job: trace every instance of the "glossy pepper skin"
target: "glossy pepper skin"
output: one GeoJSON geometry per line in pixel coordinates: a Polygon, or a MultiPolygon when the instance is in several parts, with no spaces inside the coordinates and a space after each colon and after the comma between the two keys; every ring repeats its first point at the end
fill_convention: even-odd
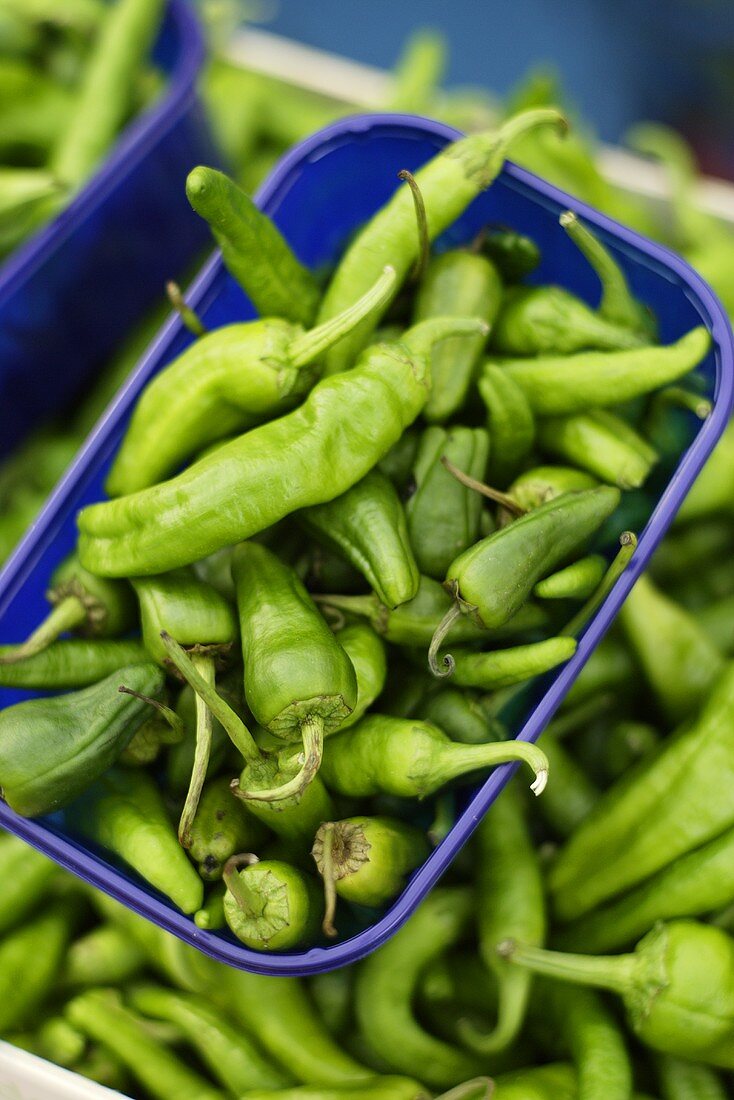
{"type": "Polygon", "coordinates": [[[488,359],[484,364],[478,379],[478,390],[486,409],[491,442],[489,469],[490,480],[501,487],[505,486],[518,471],[534,444],[536,432],[535,415],[523,390],[505,370],[488,359]]]}
{"type": "Polygon", "coordinates": [[[110,496],[121,496],[150,487],[175,472],[186,459],[203,451],[208,445],[288,411],[309,391],[319,375],[312,364],[338,337],[386,296],[396,277],[388,268],[364,297],[345,313],[319,328],[305,333],[302,328],[276,317],[229,325],[201,337],[151,380],[140,397],[105,485],[110,496]]]}
{"type": "MultiPolygon", "coordinates": [[[[415,302],[414,320],[419,321],[434,316],[456,315],[477,317],[491,326],[499,310],[503,291],[501,279],[493,263],[485,256],[465,250],[451,250],[430,259],[419,286],[415,302]]],[[[464,404],[486,341],[482,333],[473,336],[453,337],[436,346],[431,356],[432,390],[423,414],[428,423],[442,423],[454,416],[464,404]]]]}
{"type": "Polygon", "coordinates": [[[207,222],[220,249],[225,267],[244,290],[261,316],[280,317],[297,324],[310,325],[314,319],[320,295],[317,282],[309,270],[299,262],[274,224],[228,176],[210,167],[198,166],[189,173],[186,182],[186,195],[193,209],[207,222]]]}
{"type": "Polygon", "coordinates": [[[257,428],[231,442],[171,480],[116,501],[89,506],[79,514],[79,558],[102,575],[124,576],[157,573],[191,562],[258,533],[298,509],[330,500],[355,484],[381,459],[423,409],[430,387],[428,360],[432,344],[450,334],[477,331],[480,322],[458,319],[434,319],[409,330],[400,344],[380,346],[367,351],[354,368],[340,377],[326,378],[317,384],[301,406],[288,415],[257,428]],[[346,414],[354,430],[343,431],[346,414]]]}
{"type": "Polygon", "coordinates": [[[354,669],[357,683],[357,700],[352,711],[342,722],[339,728],[344,729],[356,723],[380,695],[385,685],[387,674],[387,657],[382,639],[366,622],[354,622],[344,627],[337,633],[337,640],[346,653],[354,669]]]}
{"type": "Polygon", "coordinates": [[[360,481],[334,500],[306,509],[299,514],[300,521],[316,539],[337,550],[362,574],[383,603],[390,607],[395,607],[412,599],[418,593],[419,571],[409,537],[404,509],[393,483],[377,469],[373,469],[360,481]]]}
{"type": "Polygon", "coordinates": [[[443,465],[441,460],[445,457],[463,472],[479,481],[484,480],[490,449],[489,435],[484,429],[474,429],[455,425],[448,429],[432,425],[422,434],[413,470],[415,487],[406,504],[408,527],[418,566],[422,574],[442,580],[455,557],[478,539],[482,512],[482,497],[456,480],[443,465]]]}
{"type": "Polygon", "coordinates": [[[158,576],[134,578],[132,584],[139,601],[142,636],[146,648],[151,658],[164,667],[169,668],[168,655],[161,639],[161,632],[166,631],[183,646],[204,653],[226,652],[237,639],[237,619],[231,604],[212,587],[197,577],[190,569],[180,568],[158,576]]]}
{"type": "Polygon", "coordinates": [[[279,860],[259,860],[247,857],[244,867],[245,857],[233,856],[224,867],[224,879],[227,889],[224,900],[224,913],[229,929],[250,948],[263,951],[288,950],[315,937],[320,923],[321,899],[316,881],[290,864],[279,860]]]}
{"type": "Polygon", "coordinates": [[[191,858],[198,863],[200,876],[207,881],[215,881],[221,877],[222,869],[229,858],[239,852],[257,850],[265,840],[266,832],[259,822],[248,811],[247,807],[233,795],[229,778],[221,777],[211,781],[204,787],[195,816],[192,822],[190,843],[188,848],[191,858]]]}
{"type": "Polygon", "coordinates": [[[587,412],[561,417],[550,417],[540,420],[538,427],[538,442],[546,452],[572,463],[595,476],[624,490],[630,490],[644,485],[659,457],[655,449],[629,424],[622,418],[602,409],[593,409],[587,412]]]}
{"type": "Polygon", "coordinates": [[[0,711],[0,782],[6,802],[19,814],[30,818],[64,808],[92,782],[112,765],[148,715],[148,703],[117,691],[121,683],[152,698],[161,692],[164,682],[163,673],[149,662],[122,668],[98,683],[72,694],[27,700],[0,711]]]}
{"type": "MultiPolygon", "coordinates": [[[[99,681],[112,674],[118,669],[134,664],[145,663],[148,659],[148,652],[138,639],[81,639],[71,638],[54,642],[40,652],[32,656],[6,664],[0,663],[0,686],[10,688],[21,688],[35,690],[63,690],[86,687],[99,681]]],[[[0,647],[0,655],[16,650],[16,646],[0,647]]]]}
{"type": "MultiPolygon", "coordinates": [[[[473,134],[449,145],[414,174],[424,201],[427,218],[428,239],[432,240],[452,224],[475,197],[490,185],[501,170],[507,152],[513,141],[535,127],[566,126],[563,118],[555,109],[537,109],[519,114],[498,130],[473,134]]],[[[358,297],[387,262],[395,265],[399,282],[403,281],[417,259],[419,247],[411,190],[400,187],[386,205],[381,208],[361,230],[344,254],[324,294],[318,315],[320,321],[334,316],[358,297]]],[[[336,373],[349,367],[354,357],[366,344],[380,319],[372,316],[331,350],[326,359],[326,374],[336,373]]]]}

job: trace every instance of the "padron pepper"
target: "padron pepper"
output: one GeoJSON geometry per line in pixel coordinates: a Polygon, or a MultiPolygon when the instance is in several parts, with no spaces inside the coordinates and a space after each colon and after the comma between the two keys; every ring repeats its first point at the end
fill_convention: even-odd
{"type": "Polygon", "coordinates": [[[308,532],[321,542],[339,551],[365,578],[383,602],[390,607],[395,607],[412,599],[416,595],[419,582],[419,571],[409,537],[404,509],[393,483],[377,469],[373,469],[360,481],[335,499],[304,510],[297,516],[308,532]]]}
{"type": "Polygon", "coordinates": [[[249,853],[231,856],[224,868],[223,877],[227,891],[224,900],[224,912],[228,927],[242,943],[255,950],[287,950],[316,937],[320,922],[321,900],[316,881],[290,864],[279,860],[261,860],[249,853]]]}
{"type": "Polygon", "coordinates": [[[491,443],[489,473],[490,479],[501,487],[505,486],[518,471],[534,446],[536,431],[535,416],[523,390],[505,370],[488,359],[484,364],[478,379],[478,391],[486,407],[491,443]]]}
{"type": "Polygon", "coordinates": [[[347,625],[337,632],[337,640],[346,653],[354,669],[357,683],[357,700],[351,712],[341,723],[340,729],[344,729],[356,723],[380,695],[385,685],[387,673],[387,658],[383,641],[368,623],[357,621],[347,625]]]}
{"type": "Polygon", "coordinates": [[[519,282],[534,271],[540,264],[542,257],[540,250],[533,239],[507,227],[490,227],[484,234],[480,243],[482,250],[494,263],[504,281],[510,283],[519,282]]]}
{"type": "Polygon", "coordinates": [[[276,317],[227,325],[200,338],[151,380],[141,395],[106,482],[107,492],[114,497],[129,494],[153,485],[174,473],[187,458],[203,450],[205,446],[279,415],[295,405],[313,385],[318,376],[318,368],[308,369],[333,343],[386,298],[395,282],[395,273],[388,267],[363,297],[354,306],[315,329],[306,332],[299,326],[276,317]]]}
{"type": "Polygon", "coordinates": [[[219,777],[205,784],[190,830],[189,854],[198,865],[200,876],[207,881],[219,880],[223,867],[229,858],[239,852],[256,850],[264,841],[266,834],[260,822],[252,816],[245,804],[233,796],[230,780],[226,777],[219,777]]]}
{"type": "MultiPolygon", "coordinates": [[[[103,679],[123,667],[133,664],[144,663],[149,660],[147,651],[139,639],[80,639],[72,638],[57,641],[33,656],[5,664],[0,661],[0,687],[36,690],[63,690],[86,687],[103,679]]],[[[16,646],[0,647],[0,656],[7,652],[15,656],[16,646]]]]}
{"type": "Polygon", "coordinates": [[[627,490],[642,487],[658,459],[657,451],[625,420],[604,409],[592,410],[563,417],[551,417],[540,419],[538,426],[538,442],[546,452],[571,462],[606,482],[627,490]]]}
{"type": "Polygon", "coordinates": [[[318,382],[300,407],[283,417],[260,426],[229,443],[169,481],[118,500],[97,504],[82,510],[78,518],[80,559],[103,575],[130,576],[162,572],[192,562],[263,531],[294,511],[335,498],[356,483],[382,458],[422,410],[430,390],[429,358],[432,345],[450,335],[482,331],[484,322],[459,318],[436,318],[409,329],[400,343],[369,348],[350,372],[318,382]]]}

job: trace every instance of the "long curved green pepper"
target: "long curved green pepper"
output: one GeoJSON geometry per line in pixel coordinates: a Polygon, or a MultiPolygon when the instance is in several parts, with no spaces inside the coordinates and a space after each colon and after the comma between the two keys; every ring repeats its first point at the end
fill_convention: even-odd
{"type": "Polygon", "coordinates": [[[370,714],[351,729],[333,736],[326,742],[322,767],[324,780],[332,791],[354,797],[367,797],[379,794],[389,794],[405,798],[422,798],[433,793],[452,780],[472,772],[512,761],[523,761],[534,771],[535,778],[530,790],[539,795],[546,785],[548,769],[545,753],[532,743],[516,740],[476,745],[455,744],[436,726],[414,719],[403,719],[385,715],[370,714]]]}
{"type": "Polygon", "coordinates": [[[734,824],[733,808],[726,794],[717,796],[717,790],[726,792],[732,779],[734,692],[734,665],[727,664],[696,720],[668,739],[649,764],[606,791],[596,810],[567,843],[549,873],[549,885],[559,914],[564,920],[573,919],[655,873],[676,858],[714,838],[734,824]]]}
{"type": "Polygon", "coordinates": [[[453,623],[462,615],[468,615],[480,625],[490,629],[502,626],[517,613],[539,580],[580,549],[616,508],[620,499],[619,491],[608,486],[565,494],[542,505],[476,544],[455,559],[447,572],[445,585],[455,602],[435,631],[429,650],[429,666],[434,675],[449,675],[453,669],[453,661],[448,653],[443,656],[443,669],[438,664],[436,658],[441,642],[453,623]]]}
{"type": "Polygon", "coordinates": [[[357,684],[357,700],[351,713],[342,722],[339,728],[344,729],[356,724],[382,692],[387,676],[387,660],[384,644],[379,636],[367,623],[355,622],[346,626],[338,632],[337,639],[349,658],[354,668],[357,684]]]}
{"type": "Polygon", "coordinates": [[[372,469],[362,480],[335,499],[304,510],[297,516],[308,532],[318,540],[340,552],[365,578],[384,604],[393,608],[414,598],[418,589],[419,571],[409,537],[405,513],[397,491],[390,480],[377,469],[372,469]]]}
{"type": "Polygon", "coordinates": [[[207,222],[220,249],[225,267],[244,290],[261,316],[280,317],[297,324],[310,325],[316,313],[320,295],[318,284],[309,270],[300,263],[275,225],[228,176],[210,167],[198,166],[189,173],[186,182],[186,195],[193,209],[207,222]]]}
{"type": "MultiPolygon", "coordinates": [[[[302,742],[305,758],[302,787],[281,794],[300,794],[319,767],[324,737],[338,728],[352,712],[357,702],[357,679],[351,661],[293,571],[264,546],[254,542],[239,544],[234,553],[232,564],[240,623],[246,702],[256,721],[286,742],[302,742]]],[[[276,792],[271,800],[278,801],[276,792]]]]}
{"type": "Polygon", "coordinates": [[[75,832],[112,851],[134,869],[149,883],[168,897],[185,913],[193,913],[201,907],[203,900],[203,882],[179,844],[164,803],[162,794],[151,775],[139,769],[110,769],[67,810],[68,818],[75,832]]]}
{"type": "Polygon", "coordinates": [[[141,1019],[120,1003],[113,990],[87,990],[69,1002],[65,1011],[72,1024],[96,1041],[110,1049],[155,1100],[169,1100],[173,1095],[182,1100],[225,1100],[225,1093],[209,1085],[206,1079],[189,1067],[164,1046],[149,1035],[141,1019]]]}
{"type": "Polygon", "coordinates": [[[52,908],[28,920],[4,937],[0,945],[0,1033],[7,1034],[35,1017],[39,1007],[55,986],[78,915],[78,907],[70,902],[56,903],[52,908]]]}
{"type": "Polygon", "coordinates": [[[576,1076],[572,1067],[560,1062],[502,1075],[495,1079],[495,1090],[492,1096],[494,1100],[579,1100],[576,1076]]]}
{"type": "Polygon", "coordinates": [[[130,999],[132,1006],[143,1015],[172,1023],[179,1029],[213,1076],[231,1093],[238,1096],[250,1089],[276,1090],[288,1085],[292,1079],[291,1075],[272,1064],[263,1056],[251,1039],[232,1023],[228,1017],[208,1000],[198,996],[152,985],[133,986],[130,999]]]}
{"type": "Polygon", "coordinates": [[[498,361],[497,365],[509,375],[522,390],[533,412],[539,416],[562,416],[584,412],[590,408],[620,404],[675,382],[698,366],[710,350],[711,338],[705,327],[699,326],[690,331],[673,344],[657,347],[645,346],[628,350],[584,352],[569,356],[553,356],[498,361]]]}
{"type": "Polygon", "coordinates": [[[76,554],[72,554],[55,569],[46,596],[54,608],[24,642],[12,647],[5,647],[0,657],[0,665],[24,661],[42,652],[68,630],[90,637],[107,638],[127,633],[135,624],[135,608],[134,599],[127,583],[98,577],[90,573],[79,564],[76,554]]]}
{"type": "Polygon", "coordinates": [[[724,668],[725,662],[718,649],[694,615],[660,591],[648,577],[641,576],[622,607],[620,621],[627,640],[665,716],[676,723],[697,712],[709,695],[714,684],[724,668]]]}
{"type": "Polygon", "coordinates": [[[546,934],[545,904],[542,878],[517,787],[512,783],[493,804],[477,830],[477,905],[480,955],[484,964],[497,981],[498,999],[496,1024],[490,1034],[482,1035],[467,1020],[460,1023],[460,1035],[477,1053],[496,1053],[511,1045],[520,1033],[530,999],[531,977],[527,973],[511,968],[497,953],[497,945],[509,937],[519,937],[525,942],[542,945],[546,934]]]}
{"type": "Polygon", "coordinates": [[[316,834],[311,853],[323,882],[326,902],[322,926],[324,933],[331,938],[337,934],[334,922],[337,896],[358,905],[378,907],[394,899],[404,887],[407,875],[428,856],[429,848],[424,835],[420,830],[404,822],[385,817],[360,816],[321,824],[316,834]]]}
{"type": "Polygon", "coordinates": [[[278,860],[260,860],[250,852],[233,856],[225,864],[222,877],[227,890],[224,900],[224,914],[229,929],[248,947],[262,951],[291,949],[300,944],[311,942],[316,936],[319,928],[321,912],[321,897],[315,881],[288,863],[278,860]]]}
{"type": "Polygon", "coordinates": [[[55,177],[76,188],[87,179],[111,144],[128,112],[136,75],[152,44],[161,20],[164,7],[163,0],[119,0],[106,15],[85,72],[75,108],[70,117],[68,128],[62,132],[50,160],[50,168],[55,177]]]}
{"type": "Polygon", "coordinates": [[[490,337],[491,347],[496,354],[510,356],[538,356],[569,355],[586,349],[612,351],[636,348],[647,342],[628,328],[604,319],[575,295],[559,286],[515,286],[507,289],[490,337]]]}
{"type": "Polygon", "coordinates": [[[632,531],[623,531],[619,538],[619,549],[606,570],[600,582],[569,622],[559,631],[560,635],[568,637],[575,637],[581,632],[598,610],[630,563],[638,544],[637,536],[632,531]]]}
{"type": "MultiPolygon", "coordinates": [[[[499,310],[503,292],[501,279],[494,265],[487,257],[470,251],[457,249],[432,257],[421,280],[415,300],[414,320],[419,321],[434,316],[456,315],[477,317],[491,326],[499,310]]],[[[482,334],[450,338],[437,346],[432,355],[432,390],[423,414],[428,423],[443,422],[454,416],[464,404],[486,340],[482,334]]]]}
{"type": "Polygon", "coordinates": [[[569,660],[576,651],[576,643],[573,638],[560,636],[528,644],[485,652],[475,652],[467,650],[455,650],[453,655],[454,665],[452,676],[457,685],[491,691],[521,683],[548,671],[569,660]]]}
{"type": "Polygon", "coordinates": [[[489,360],[484,365],[478,379],[478,391],[486,407],[491,443],[489,466],[489,476],[493,483],[504,486],[512,479],[533,447],[536,431],[535,417],[523,390],[504,369],[489,360]]]}
{"type": "Polygon", "coordinates": [[[605,558],[598,554],[591,554],[572,563],[538,582],[535,586],[533,592],[536,597],[543,599],[567,599],[584,600],[593,593],[603,578],[607,563],[605,558]]]}
{"type": "MultiPolygon", "coordinates": [[[[394,1075],[379,1075],[359,1084],[325,1087],[321,1085],[315,1086],[303,1085],[274,1091],[251,1090],[244,1093],[239,1100],[428,1100],[428,1094],[423,1087],[411,1078],[394,1075]]],[[[467,1094],[472,1098],[483,1095],[476,1091],[467,1094]]],[[[488,1100],[489,1092],[485,1089],[484,1096],[488,1100]]]]}
{"type": "Polygon", "coordinates": [[[369,348],[350,372],[320,381],[299,408],[234,440],[169,481],[124,498],[87,507],[78,516],[80,560],[103,575],[126,576],[155,573],[186,564],[261,532],[296,510],[333,499],[355,484],[382,458],[422,410],[430,389],[429,355],[433,344],[449,335],[479,331],[483,323],[471,319],[451,318],[426,321],[408,331],[400,343],[369,348]],[[360,431],[344,432],[345,415],[360,431]],[[299,464],[292,465],[292,447],[298,446],[299,464]]]}
{"type": "Polygon", "coordinates": [[[646,338],[655,338],[656,325],[653,313],[632,295],[624,272],[611,253],[573,211],[566,211],[560,216],[559,223],[566,233],[586,259],[600,280],[602,292],[597,314],[611,323],[625,327],[646,338]]]}
{"type": "MultiPolygon", "coordinates": [[[[6,688],[23,688],[33,690],[63,690],[88,687],[114,673],[117,669],[134,664],[147,663],[149,659],[147,651],[138,639],[72,639],[54,642],[37,654],[19,661],[4,663],[0,659],[0,686],[6,688]]],[[[7,654],[14,658],[17,646],[0,646],[0,656],[7,654]]]]}
{"type": "Polygon", "coordinates": [[[56,811],[68,805],[115,762],[147,715],[148,701],[118,691],[121,683],[148,698],[161,693],[164,683],[163,673],[151,662],[122,668],[98,683],[73,693],[45,698],[33,698],[6,708],[0,712],[0,787],[9,806],[23,816],[33,817],[56,811]]]}
{"type": "MultiPolygon", "coordinates": [[[[451,225],[477,195],[488,187],[500,172],[509,147],[524,134],[538,127],[551,125],[566,128],[565,120],[555,108],[526,111],[507,121],[499,130],[474,134],[449,145],[414,174],[423,198],[427,214],[429,239],[433,240],[451,225]]],[[[322,300],[318,316],[322,320],[335,316],[367,287],[386,262],[394,264],[401,283],[408,274],[419,255],[412,195],[409,189],[400,187],[389,201],[365,225],[342,257],[322,300]]],[[[380,317],[373,317],[356,329],[329,352],[326,359],[326,374],[338,373],[348,367],[355,356],[366,344],[380,317]]]]}
{"type": "Polygon", "coordinates": [[[148,488],[175,473],[184,461],[213,443],[280,415],[296,405],[317,381],[319,370],[313,365],[323,352],[386,299],[395,283],[395,272],[387,266],[371,288],[350,308],[324,324],[307,332],[302,327],[276,317],[228,325],[200,338],[151,380],[140,397],[105,484],[111,496],[120,496],[148,488]]]}
{"type": "Polygon", "coordinates": [[[655,449],[625,420],[603,409],[592,410],[563,417],[552,417],[541,419],[538,426],[538,442],[546,452],[571,462],[603,480],[626,490],[638,488],[644,484],[659,456],[655,449]]]}
{"type": "Polygon", "coordinates": [[[475,429],[455,425],[447,429],[437,426],[428,427],[422,434],[413,469],[413,480],[415,487],[406,504],[407,523],[418,566],[422,574],[442,580],[455,557],[474,543],[479,536],[482,507],[481,497],[451,476],[441,461],[445,458],[475,480],[484,480],[490,449],[488,432],[480,428],[475,429]]]}
{"type": "Polygon", "coordinates": [[[3,890],[0,896],[0,935],[4,935],[8,929],[21,922],[45,894],[48,886],[57,872],[56,865],[35,849],[9,834],[0,834],[0,880],[3,884],[3,890]]]}
{"type": "Polygon", "coordinates": [[[504,957],[530,971],[562,981],[609,990],[622,998],[631,1030],[647,1046],[658,1051],[729,1068],[734,1064],[734,941],[720,929],[692,921],[680,920],[658,925],[640,940],[632,954],[617,956],[591,956],[550,951],[508,940],[500,949],[504,957]]]}
{"type": "Polygon", "coordinates": [[[421,972],[427,964],[454,944],[465,928],[473,907],[472,893],[464,887],[441,887],[434,890],[405,924],[379,951],[368,957],[357,972],[355,991],[355,1007],[358,1025],[369,1046],[391,1071],[412,1073],[420,1066],[420,1075],[431,1087],[442,1088],[478,1075],[484,1069],[481,1060],[430,1035],[415,1020],[412,1005],[413,994],[421,972]]]}
{"type": "Polygon", "coordinates": [[[145,955],[135,942],[121,929],[113,924],[108,923],[99,925],[72,943],[68,948],[61,976],[62,983],[67,987],[108,984],[117,986],[140,973],[145,967],[145,955]]]}
{"type": "Polygon", "coordinates": [[[188,850],[191,857],[199,866],[199,873],[205,881],[219,880],[224,865],[230,857],[240,852],[257,850],[265,841],[266,833],[260,822],[251,815],[244,804],[233,796],[229,778],[221,777],[208,782],[203,790],[196,813],[191,824],[188,850]]]}
{"type": "Polygon", "coordinates": [[[709,1067],[698,1063],[690,1062],[671,1055],[659,1056],[656,1062],[657,1072],[663,1100],[727,1100],[727,1090],[723,1081],[715,1071],[709,1067]]]}

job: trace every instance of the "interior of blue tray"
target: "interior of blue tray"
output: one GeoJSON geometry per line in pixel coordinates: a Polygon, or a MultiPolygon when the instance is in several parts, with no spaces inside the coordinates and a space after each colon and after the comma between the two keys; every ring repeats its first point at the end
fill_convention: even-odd
{"type": "MultiPolygon", "coordinates": [[[[313,268],[325,270],[338,256],[352,233],[391,195],[400,168],[417,169],[444,141],[439,137],[394,123],[335,142],[288,166],[264,190],[264,203],[302,259],[313,268]]],[[[66,834],[62,815],[49,822],[21,823],[4,806],[0,808],[0,823],[17,830],[75,870],[178,934],[233,964],[263,969],[321,969],[365,952],[396,925],[443,870],[474,824],[471,809],[436,850],[386,916],[366,912],[342,919],[341,930],[357,933],[353,940],[311,949],[279,964],[275,956],[254,955],[226,933],[202,933],[158,894],[100,853],[89,853],[66,834]]],[[[103,497],[103,480],[135,399],[148,378],[176,356],[190,339],[173,320],[125,387],[24,545],[22,559],[15,558],[0,579],[0,642],[15,641],[25,636],[47,609],[44,594],[51,569],[74,547],[74,517],[80,506],[103,497]]],[[[600,291],[595,277],[557,223],[565,204],[537,191],[526,175],[511,169],[480,197],[439,243],[439,247],[467,241],[486,223],[504,223],[531,235],[542,248],[543,262],[534,279],[541,282],[557,282],[596,305],[600,291]]],[[[661,259],[604,233],[604,237],[623,264],[635,293],[657,313],[662,342],[670,342],[695,325],[711,321],[695,293],[661,259]]],[[[203,273],[190,296],[209,328],[252,316],[250,304],[219,264],[213,262],[203,273]]],[[[552,678],[533,686],[513,726],[518,729],[552,678]]],[[[482,786],[477,781],[456,790],[457,813],[461,813],[482,786]]],[[[712,352],[701,371],[712,396],[716,388],[716,360],[712,352]]],[[[5,707],[28,693],[1,691],[0,704],[5,707]]],[[[423,825],[431,820],[432,808],[428,803],[417,810],[423,825]]],[[[640,525],[647,520],[652,505],[647,503],[640,516],[640,525]]],[[[499,790],[501,783],[495,779],[482,791],[499,790]]],[[[702,426],[691,420],[691,439],[702,426]]],[[[658,476],[667,482],[670,470],[658,476]]]]}

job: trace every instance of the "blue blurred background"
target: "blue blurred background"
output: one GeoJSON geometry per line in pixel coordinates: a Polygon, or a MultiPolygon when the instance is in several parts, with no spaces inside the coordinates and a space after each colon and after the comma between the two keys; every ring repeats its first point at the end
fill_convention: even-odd
{"type": "Polygon", "coordinates": [[[481,84],[504,94],[533,66],[545,61],[558,70],[571,99],[607,141],[618,141],[631,123],[647,117],[677,125],[693,142],[707,170],[721,174],[734,173],[734,3],[730,0],[472,0],[279,0],[268,28],[309,44],[382,67],[392,66],[411,30],[424,25],[441,30],[450,44],[449,84],[481,84]]]}

